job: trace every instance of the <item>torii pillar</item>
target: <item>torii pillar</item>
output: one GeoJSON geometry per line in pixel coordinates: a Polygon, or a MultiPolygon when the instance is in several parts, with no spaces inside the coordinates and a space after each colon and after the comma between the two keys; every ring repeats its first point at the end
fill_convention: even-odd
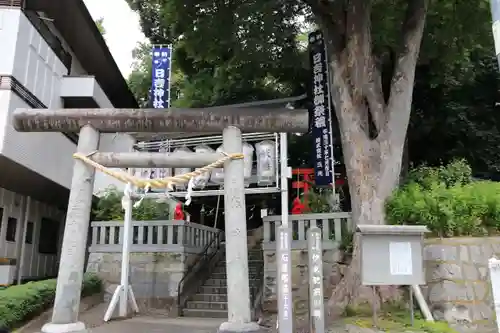
{"type": "MultiPolygon", "coordinates": [[[[98,150],[99,133],[136,132],[160,133],[173,132],[211,133],[223,131],[223,146],[227,153],[242,153],[241,132],[273,132],[306,133],[309,128],[309,116],[306,110],[243,108],[230,109],[225,107],[207,109],[197,109],[66,109],[54,110],[32,109],[17,109],[13,115],[13,125],[16,130],[22,132],[76,132],[80,133],[77,152],[85,154],[98,150]]],[[[44,325],[42,333],[82,333],[87,331],[84,323],[78,321],[78,317],[90,214],[95,170],[80,160],[76,160],[72,180],[58,275],[56,294],[51,322],[44,325]]],[[[222,324],[219,329],[220,333],[260,332],[260,326],[251,321],[249,290],[245,198],[244,191],[243,160],[233,160],[225,163],[225,190],[226,257],[228,288],[228,321],[222,324]]],[[[153,161],[156,167],[171,167],[175,166],[196,167],[220,157],[217,153],[200,155],[196,153],[179,155],[140,153],[99,153],[92,156],[93,159],[110,167],[136,167],[153,161]]]]}

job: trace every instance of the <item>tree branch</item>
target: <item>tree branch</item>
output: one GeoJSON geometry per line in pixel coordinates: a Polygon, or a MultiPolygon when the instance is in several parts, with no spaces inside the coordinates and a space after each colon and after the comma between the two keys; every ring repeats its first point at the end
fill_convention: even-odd
{"type": "Polygon", "coordinates": [[[396,63],[391,85],[389,101],[388,100],[389,123],[387,128],[388,132],[394,132],[400,139],[402,144],[407,130],[411,108],[415,70],[417,62],[424,29],[428,2],[427,0],[408,0],[408,3],[405,20],[403,24],[403,32],[402,49],[398,56],[396,63]]]}
{"type": "MultiPolygon", "coordinates": [[[[346,28],[348,63],[349,74],[353,91],[353,103],[356,105],[367,103],[367,108],[370,113],[377,134],[379,132],[385,121],[384,111],[385,105],[381,83],[381,77],[380,72],[376,66],[372,52],[371,23],[371,1],[363,0],[351,0],[347,11],[346,28]]],[[[358,108],[365,111],[364,108],[358,108]]]]}
{"type": "Polygon", "coordinates": [[[345,47],[345,24],[346,20],[345,9],[343,0],[338,0],[331,2],[327,0],[304,0],[310,7],[313,13],[318,20],[326,39],[329,41],[330,51],[329,53],[339,55],[345,47]]]}
{"type": "Polygon", "coordinates": [[[351,0],[347,9],[346,26],[346,45],[348,60],[348,68],[353,90],[353,98],[355,103],[360,103],[363,98],[363,91],[368,80],[368,58],[371,57],[371,38],[370,25],[371,1],[363,0],[351,0]]]}

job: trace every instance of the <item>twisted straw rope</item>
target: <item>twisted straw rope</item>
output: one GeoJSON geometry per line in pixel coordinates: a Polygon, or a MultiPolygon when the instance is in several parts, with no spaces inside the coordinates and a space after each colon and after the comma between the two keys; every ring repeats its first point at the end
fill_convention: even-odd
{"type": "Polygon", "coordinates": [[[97,170],[114,178],[124,183],[130,183],[138,188],[150,188],[161,189],[165,188],[172,189],[173,185],[177,185],[189,182],[191,178],[193,178],[210,171],[213,169],[221,167],[226,161],[238,159],[243,159],[244,155],[241,153],[237,153],[231,154],[223,153],[225,156],[213,163],[188,173],[171,177],[150,179],[147,179],[136,177],[125,172],[113,170],[109,168],[105,167],[89,158],[89,156],[79,153],[73,154],[73,158],[80,160],[93,167],[97,170]]]}

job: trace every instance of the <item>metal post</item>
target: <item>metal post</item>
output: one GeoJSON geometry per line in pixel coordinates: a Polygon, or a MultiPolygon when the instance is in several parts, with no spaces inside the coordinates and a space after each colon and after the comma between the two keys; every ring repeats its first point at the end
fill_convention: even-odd
{"type": "Polygon", "coordinates": [[[282,216],[282,227],[288,228],[289,221],[288,220],[289,212],[288,208],[289,204],[288,191],[288,180],[289,174],[288,165],[287,142],[287,133],[280,133],[280,170],[281,174],[280,183],[281,196],[282,216]]]}
{"type": "Polygon", "coordinates": [[[289,227],[288,176],[287,133],[280,133],[280,142],[279,146],[280,162],[280,180],[281,202],[281,217],[282,223],[278,231],[279,237],[276,243],[277,247],[278,277],[277,283],[278,289],[278,327],[280,333],[288,333],[293,332],[292,279],[291,258],[291,249],[292,233],[289,227]]]}
{"type": "Polygon", "coordinates": [[[129,285],[129,256],[131,240],[132,232],[131,234],[132,224],[132,212],[133,206],[131,197],[129,192],[126,196],[126,202],[124,220],[124,230],[123,241],[122,256],[121,279],[121,284],[123,289],[122,296],[120,298],[119,315],[123,317],[127,316],[128,303],[127,300],[129,285]]]}
{"type": "MultiPolygon", "coordinates": [[[[75,161],[72,180],[63,240],[55,299],[51,323],[45,324],[42,328],[42,333],[86,332],[85,324],[78,321],[78,317],[83,276],[86,246],[93,191],[95,169],[81,161],[75,161]]],[[[81,129],[77,148],[77,152],[87,154],[98,149],[99,137],[99,132],[92,127],[87,125],[81,129]]]]}
{"type": "Polygon", "coordinates": [[[493,24],[492,23],[493,37],[494,39],[495,53],[500,67],[500,0],[490,0],[491,9],[493,24]]]}
{"type": "Polygon", "coordinates": [[[130,246],[132,242],[132,213],[133,205],[131,197],[132,185],[127,183],[124,193],[124,212],[125,210],[124,218],[122,255],[121,270],[121,276],[120,285],[116,287],[116,288],[109,305],[104,317],[104,321],[108,322],[111,318],[117,305],[119,304],[119,317],[126,317],[128,314],[128,300],[130,300],[134,312],[139,312],[137,304],[131,287],[129,283],[130,257],[130,246]]]}
{"type": "MultiPolygon", "coordinates": [[[[248,256],[245,200],[244,189],[244,160],[240,159],[226,162],[224,168],[224,191],[226,256],[228,303],[228,321],[221,324],[219,328],[219,333],[254,332],[260,332],[260,325],[251,322],[248,256]]],[[[230,126],[223,130],[223,146],[226,153],[242,153],[242,141],[240,129],[230,126]]]]}
{"type": "Polygon", "coordinates": [[[409,286],[409,301],[411,321],[411,326],[414,326],[414,318],[415,320],[414,311],[414,303],[413,290],[411,286],[409,286]]]}

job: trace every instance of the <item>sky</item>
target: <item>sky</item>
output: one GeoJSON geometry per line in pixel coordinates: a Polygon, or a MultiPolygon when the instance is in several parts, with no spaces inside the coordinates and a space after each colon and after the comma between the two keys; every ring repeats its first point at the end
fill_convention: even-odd
{"type": "Polygon", "coordinates": [[[131,10],[125,0],[83,0],[94,20],[103,18],[103,25],[106,32],[105,39],[112,54],[118,66],[125,78],[131,73],[131,65],[133,61],[132,55],[132,51],[138,43],[146,39],[140,28],[139,19],[138,15],[131,10]]]}

